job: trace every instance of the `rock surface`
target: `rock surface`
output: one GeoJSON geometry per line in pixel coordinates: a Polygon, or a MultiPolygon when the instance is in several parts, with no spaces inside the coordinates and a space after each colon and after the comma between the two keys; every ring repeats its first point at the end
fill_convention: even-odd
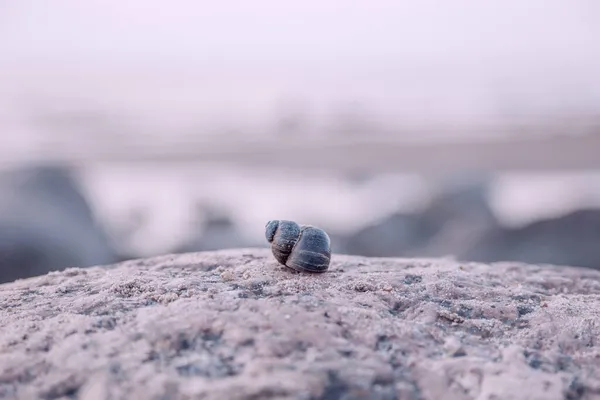
{"type": "Polygon", "coordinates": [[[65,270],[0,286],[0,399],[39,399],[382,399],[483,400],[502,399],[600,399],[600,271],[579,268],[501,264],[458,263],[450,259],[382,259],[334,255],[329,273],[315,275],[296,273],[277,264],[267,249],[239,249],[224,251],[165,256],[108,266],[65,270]]]}

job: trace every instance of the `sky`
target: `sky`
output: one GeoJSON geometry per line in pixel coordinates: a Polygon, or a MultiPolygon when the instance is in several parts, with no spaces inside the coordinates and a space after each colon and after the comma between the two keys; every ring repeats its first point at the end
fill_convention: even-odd
{"type": "Polygon", "coordinates": [[[316,115],[331,113],[340,108],[357,103],[371,114],[384,119],[409,119],[468,120],[506,114],[574,112],[591,113],[600,105],[600,26],[596,23],[600,8],[596,0],[414,0],[327,0],[281,1],[271,0],[202,2],[187,0],[162,1],[56,0],[47,3],[29,0],[1,0],[0,5],[0,102],[19,110],[25,102],[38,101],[88,104],[100,107],[115,107],[147,117],[187,122],[235,119],[250,123],[263,122],[284,104],[298,104],[316,115]]]}

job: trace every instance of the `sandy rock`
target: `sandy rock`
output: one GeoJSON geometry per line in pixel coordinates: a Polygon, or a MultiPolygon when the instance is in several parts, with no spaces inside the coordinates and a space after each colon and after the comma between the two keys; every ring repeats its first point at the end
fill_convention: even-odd
{"type": "Polygon", "coordinates": [[[267,249],[242,249],[166,256],[103,267],[72,269],[0,285],[0,399],[307,399],[478,399],[600,400],[600,271],[585,269],[515,264],[460,264],[452,260],[380,259],[334,255],[330,272],[318,275],[296,273],[277,264],[267,249]]]}

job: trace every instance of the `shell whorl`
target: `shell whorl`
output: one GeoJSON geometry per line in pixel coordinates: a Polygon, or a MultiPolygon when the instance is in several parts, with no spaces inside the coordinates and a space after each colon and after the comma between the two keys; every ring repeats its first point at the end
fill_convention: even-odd
{"type": "Polygon", "coordinates": [[[328,269],[331,257],[330,239],[326,232],[319,228],[308,225],[300,225],[293,221],[281,220],[272,220],[267,223],[265,229],[265,235],[267,240],[271,245],[272,252],[277,261],[286,266],[297,271],[310,272],[324,272],[328,269]]]}

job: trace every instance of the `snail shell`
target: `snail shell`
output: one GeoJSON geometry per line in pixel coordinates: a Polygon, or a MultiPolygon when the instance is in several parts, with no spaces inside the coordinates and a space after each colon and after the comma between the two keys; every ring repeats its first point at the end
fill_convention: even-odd
{"type": "Polygon", "coordinates": [[[297,271],[306,272],[325,272],[329,267],[331,256],[331,252],[330,239],[326,232],[319,228],[308,225],[300,225],[293,221],[281,220],[271,220],[266,225],[266,239],[271,245],[271,249],[274,256],[277,261],[282,264],[297,271]]]}

